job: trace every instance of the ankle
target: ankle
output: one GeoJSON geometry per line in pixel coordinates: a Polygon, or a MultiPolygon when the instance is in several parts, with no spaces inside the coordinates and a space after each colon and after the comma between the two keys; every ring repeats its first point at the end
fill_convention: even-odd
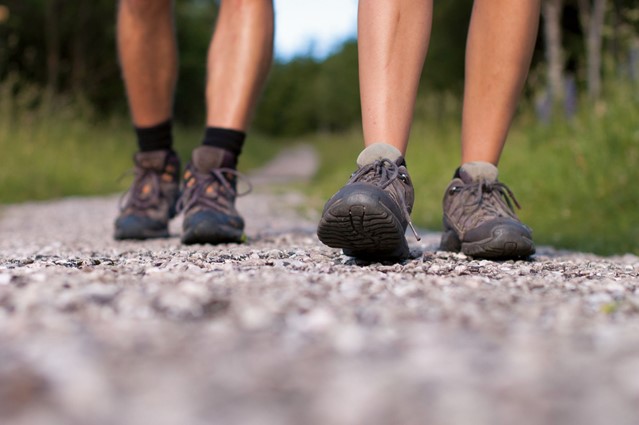
{"type": "Polygon", "coordinates": [[[202,144],[205,146],[213,147],[224,151],[221,167],[234,169],[236,168],[238,159],[241,153],[246,136],[244,132],[236,130],[218,127],[208,127],[207,126],[202,144]]]}
{"type": "Polygon", "coordinates": [[[134,128],[136,133],[138,145],[140,152],[145,152],[163,150],[171,150],[173,145],[172,130],[172,122],[170,119],[156,125],[148,127],[141,127],[135,126],[134,128]]]}

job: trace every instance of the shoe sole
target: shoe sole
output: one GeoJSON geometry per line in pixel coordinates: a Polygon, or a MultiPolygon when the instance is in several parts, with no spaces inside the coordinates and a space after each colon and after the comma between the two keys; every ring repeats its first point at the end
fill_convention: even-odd
{"type": "Polygon", "coordinates": [[[495,260],[524,259],[532,256],[535,252],[535,246],[532,239],[521,233],[520,229],[501,226],[491,231],[491,236],[480,241],[468,242],[460,242],[454,230],[448,230],[443,233],[441,241],[440,249],[446,251],[461,252],[471,257],[495,260]]]}
{"type": "Polygon", "coordinates": [[[181,240],[185,245],[200,244],[209,244],[242,243],[246,238],[242,230],[222,226],[213,228],[209,225],[204,225],[200,226],[193,226],[188,229],[185,229],[181,240]]]}
{"type": "Polygon", "coordinates": [[[114,235],[114,240],[141,240],[163,238],[168,238],[170,235],[167,229],[156,230],[146,229],[122,229],[116,228],[114,235]]]}
{"type": "Polygon", "coordinates": [[[330,247],[343,249],[344,254],[357,258],[373,260],[387,259],[392,260],[407,258],[410,253],[402,225],[392,212],[375,196],[357,191],[347,193],[327,209],[322,216],[319,224],[317,233],[320,241],[330,247]]]}

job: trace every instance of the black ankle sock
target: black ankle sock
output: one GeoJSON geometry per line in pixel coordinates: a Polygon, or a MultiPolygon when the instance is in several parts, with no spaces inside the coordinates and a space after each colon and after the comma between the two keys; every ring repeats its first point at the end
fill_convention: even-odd
{"type": "Polygon", "coordinates": [[[224,155],[222,166],[226,168],[235,168],[237,164],[237,160],[241,153],[246,135],[245,133],[237,130],[215,127],[206,127],[203,145],[210,146],[223,149],[229,153],[224,155]]]}
{"type": "Polygon", "coordinates": [[[139,150],[143,152],[159,150],[171,149],[173,144],[172,133],[172,120],[168,120],[162,123],[149,127],[135,127],[139,150]]]}

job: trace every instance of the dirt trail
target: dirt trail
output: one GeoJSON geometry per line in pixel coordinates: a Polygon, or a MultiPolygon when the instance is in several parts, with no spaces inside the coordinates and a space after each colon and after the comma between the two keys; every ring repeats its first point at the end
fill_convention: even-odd
{"type": "Polygon", "coordinates": [[[0,211],[0,425],[254,424],[277,425],[291,424],[474,424],[597,424],[634,425],[639,424],[639,258],[630,255],[610,258],[543,248],[531,263],[476,261],[461,255],[437,252],[438,233],[424,232],[422,241],[412,247],[423,255],[401,264],[362,264],[320,244],[315,235],[316,213],[306,211],[306,198],[299,192],[270,190],[273,183],[302,178],[317,165],[312,152],[305,148],[292,152],[303,165],[298,171],[285,166],[286,156],[253,177],[255,192],[239,200],[239,208],[246,219],[249,244],[186,247],[179,244],[179,220],[172,224],[173,238],[143,242],[113,242],[111,235],[118,197],[77,198],[9,206],[0,211]]]}

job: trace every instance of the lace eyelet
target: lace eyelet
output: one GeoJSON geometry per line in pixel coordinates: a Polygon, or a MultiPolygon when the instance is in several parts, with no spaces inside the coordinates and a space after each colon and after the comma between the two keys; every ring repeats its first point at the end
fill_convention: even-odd
{"type": "Polygon", "coordinates": [[[461,188],[457,186],[454,186],[450,188],[448,192],[449,192],[449,195],[454,195],[460,192],[461,190],[461,188]]]}
{"type": "Polygon", "coordinates": [[[408,183],[408,175],[404,173],[402,173],[398,175],[399,179],[403,181],[404,183],[408,183]]]}

